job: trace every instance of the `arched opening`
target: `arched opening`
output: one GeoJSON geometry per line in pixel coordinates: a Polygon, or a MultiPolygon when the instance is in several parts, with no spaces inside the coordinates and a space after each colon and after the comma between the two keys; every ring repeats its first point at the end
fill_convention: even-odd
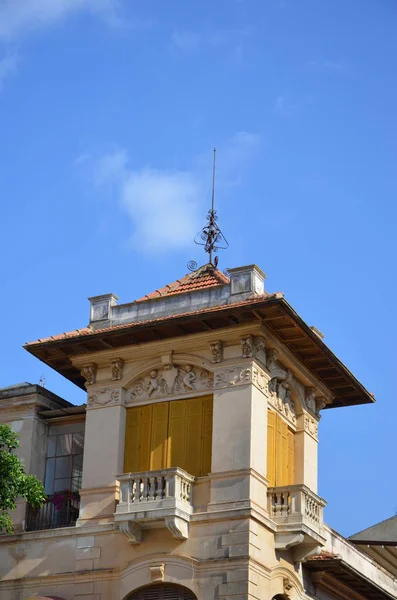
{"type": "Polygon", "coordinates": [[[283,594],[278,594],[271,599],[273,600],[289,600],[287,596],[283,594]]]}
{"type": "Polygon", "coordinates": [[[168,583],[163,584],[159,584],[146,586],[136,590],[127,596],[125,600],[197,600],[197,598],[193,592],[187,588],[179,585],[168,583]]]}

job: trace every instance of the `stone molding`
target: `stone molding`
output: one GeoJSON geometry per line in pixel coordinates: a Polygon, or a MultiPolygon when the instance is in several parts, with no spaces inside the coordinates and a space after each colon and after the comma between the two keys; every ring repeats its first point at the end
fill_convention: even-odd
{"type": "Polygon", "coordinates": [[[214,377],[214,389],[232,388],[236,386],[254,384],[263,394],[268,395],[268,386],[269,376],[259,366],[254,363],[247,365],[241,365],[231,366],[215,372],[214,377]]]}
{"type": "Polygon", "coordinates": [[[121,390],[120,388],[113,389],[109,388],[104,388],[95,391],[95,393],[89,394],[87,404],[87,409],[95,408],[99,408],[107,406],[113,406],[118,405],[122,403],[121,390]]]}

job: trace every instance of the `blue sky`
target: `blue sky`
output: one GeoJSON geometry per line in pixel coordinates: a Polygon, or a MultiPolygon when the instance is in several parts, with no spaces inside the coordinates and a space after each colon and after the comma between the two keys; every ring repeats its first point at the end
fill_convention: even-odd
{"type": "Polygon", "coordinates": [[[22,343],[87,325],[89,310],[87,296],[115,291],[125,303],[185,274],[187,260],[206,261],[200,248],[193,244],[194,235],[202,227],[210,200],[212,147],[218,146],[217,206],[221,225],[231,247],[221,255],[220,268],[256,263],[268,274],[267,290],[280,290],[309,325],[317,325],[331,349],[377,397],[377,405],[325,411],[320,426],[320,492],[327,500],[326,519],[346,536],[397,513],[397,481],[394,476],[396,407],[395,292],[397,159],[396,6],[395,0],[226,0],[190,2],[183,0],[4,0],[0,2],[0,119],[1,275],[3,306],[1,387],[24,380],[37,383],[43,374],[48,388],[74,402],[83,403],[85,394],[22,350],[22,343]]]}

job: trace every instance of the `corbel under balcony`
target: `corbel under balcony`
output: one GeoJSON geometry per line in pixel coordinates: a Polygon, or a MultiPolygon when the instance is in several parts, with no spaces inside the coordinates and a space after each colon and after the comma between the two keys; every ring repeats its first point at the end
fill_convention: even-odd
{"type": "Polygon", "coordinates": [[[142,540],[142,529],[150,529],[158,527],[166,527],[176,539],[184,540],[188,538],[188,534],[190,518],[193,511],[193,484],[196,478],[179,468],[172,468],[159,471],[154,471],[124,474],[117,477],[120,484],[120,501],[116,508],[115,519],[120,531],[125,534],[130,543],[139,544],[142,540]]]}
{"type": "Polygon", "coordinates": [[[289,486],[268,488],[268,511],[270,517],[276,525],[275,542],[275,550],[287,550],[292,549],[293,558],[295,562],[301,561],[313,554],[317,554],[326,541],[323,532],[323,508],[327,503],[304,485],[291,485],[289,486]]]}

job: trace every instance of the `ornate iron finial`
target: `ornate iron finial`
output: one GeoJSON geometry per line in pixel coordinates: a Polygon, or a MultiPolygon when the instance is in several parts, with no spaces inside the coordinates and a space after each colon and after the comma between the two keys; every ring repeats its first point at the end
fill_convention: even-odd
{"type": "Polygon", "coordinates": [[[227,249],[229,245],[226,239],[217,224],[218,219],[214,205],[215,181],[216,159],[216,148],[214,148],[213,170],[212,187],[212,204],[207,216],[208,223],[197,235],[194,240],[196,244],[204,246],[206,251],[209,255],[209,263],[217,267],[218,261],[218,256],[213,257],[214,253],[222,249],[227,249]]]}

